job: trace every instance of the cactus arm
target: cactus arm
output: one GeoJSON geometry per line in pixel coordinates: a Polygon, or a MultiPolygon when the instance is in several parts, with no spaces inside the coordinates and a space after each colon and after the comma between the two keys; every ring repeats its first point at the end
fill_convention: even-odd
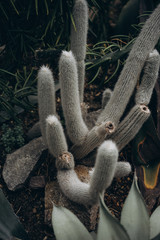
{"type": "Polygon", "coordinates": [[[114,89],[113,94],[107,105],[100,115],[97,121],[99,123],[107,120],[113,122],[117,127],[118,122],[124,111],[132,93],[135,87],[137,80],[139,77],[142,69],[147,58],[149,54],[154,48],[159,38],[160,34],[160,3],[158,6],[150,16],[146,22],[135,42],[125,64],[123,69],[117,82],[114,89]]]}
{"type": "Polygon", "coordinates": [[[55,92],[54,81],[52,73],[48,67],[42,66],[39,71],[38,74],[38,102],[39,110],[40,126],[43,139],[45,144],[47,144],[46,135],[46,119],[49,115],[56,114],[55,96],[55,92]]]}
{"type": "Polygon", "coordinates": [[[47,142],[49,150],[52,155],[57,158],[59,156],[65,152],[69,151],[68,150],[68,147],[66,141],[63,129],[61,124],[57,117],[53,115],[51,115],[47,117],[46,122],[46,130],[47,142]]]}
{"type": "Polygon", "coordinates": [[[136,93],[135,100],[136,104],[143,104],[148,105],[150,101],[151,96],[157,79],[158,78],[158,74],[160,63],[160,56],[157,50],[154,50],[154,51],[150,53],[148,58],[144,67],[144,72],[141,83],[136,93]]]}
{"type": "MultiPolygon", "coordinates": [[[[114,176],[115,178],[119,178],[129,175],[129,174],[131,171],[131,166],[129,162],[117,162],[114,176]]],[[[94,172],[95,168],[93,168],[89,171],[90,177],[92,177],[94,172]]]]}
{"type": "Polygon", "coordinates": [[[137,105],[132,109],[128,115],[119,125],[117,129],[111,137],[114,141],[116,141],[119,151],[120,150],[133,139],[138,132],[145,121],[146,121],[150,114],[149,109],[144,105],[148,105],[149,102],[153,91],[158,74],[160,62],[160,56],[156,49],[154,51],[150,53],[145,65],[141,83],[136,93],[135,97],[135,101],[137,105]]]}
{"type": "Polygon", "coordinates": [[[68,152],[68,148],[64,133],[62,126],[60,122],[55,115],[50,115],[46,120],[46,132],[48,148],[50,152],[56,159],[56,166],[58,170],[61,169],[73,169],[74,167],[74,159],[71,153],[68,152]]]}
{"type": "Polygon", "coordinates": [[[84,60],[77,62],[78,78],[79,95],[79,96],[81,104],[82,103],[84,98],[84,92],[85,76],[85,64],[84,60]]]}
{"type": "Polygon", "coordinates": [[[117,162],[117,164],[114,177],[117,178],[119,178],[129,175],[129,174],[131,171],[131,166],[129,162],[117,162]]]}
{"type": "Polygon", "coordinates": [[[100,125],[96,126],[90,130],[87,136],[86,137],[84,142],[80,145],[73,145],[70,150],[75,157],[76,159],[80,159],[87,155],[89,153],[95,148],[99,146],[104,140],[106,137],[107,135],[109,139],[109,136],[114,132],[115,128],[114,125],[110,122],[105,122],[107,123],[103,123],[100,125]]]}
{"type": "Polygon", "coordinates": [[[118,150],[115,143],[111,140],[107,140],[109,141],[104,141],[98,149],[95,166],[95,171],[94,169],[93,175],[91,179],[90,188],[90,193],[94,199],[97,195],[98,197],[98,193],[103,193],[104,190],[109,187],[112,181],[114,176],[117,163],[118,155],[118,150]]]}
{"type": "Polygon", "coordinates": [[[71,30],[71,49],[77,61],[81,61],[85,59],[86,51],[87,34],[88,28],[88,9],[87,2],[84,0],[76,0],[75,3],[73,10],[73,15],[75,26],[75,28],[72,23],[71,30]]]}
{"type": "Polygon", "coordinates": [[[57,174],[58,181],[61,188],[64,194],[71,200],[81,204],[88,205],[92,205],[98,202],[99,193],[103,193],[107,187],[109,187],[113,179],[115,172],[118,156],[118,150],[115,144],[111,140],[107,140],[109,141],[106,141],[99,147],[97,156],[96,160],[95,169],[93,173],[89,184],[81,182],[77,176],[77,175],[73,169],[67,170],[59,170],[57,174]]]}
{"type": "Polygon", "coordinates": [[[79,146],[74,145],[71,149],[71,151],[75,157],[76,159],[80,159],[87,155],[90,152],[96,147],[100,145],[104,140],[104,139],[108,139],[110,138],[114,141],[115,141],[117,145],[119,150],[121,150],[136,134],[139,130],[143,124],[148,118],[150,114],[150,112],[148,108],[144,105],[136,105],[135,108],[134,106],[124,120],[120,123],[114,134],[115,126],[110,123],[102,124],[93,128],[89,133],[86,138],[85,142],[86,143],[79,146]],[[113,126],[111,127],[108,126],[113,126]]]}
{"type": "Polygon", "coordinates": [[[103,92],[102,101],[102,109],[104,109],[109,101],[109,99],[110,99],[112,95],[112,91],[108,88],[104,90],[106,91],[103,92]]]}
{"type": "Polygon", "coordinates": [[[79,98],[78,87],[77,71],[76,62],[72,52],[63,51],[61,56],[60,58],[59,67],[60,75],[59,73],[61,88],[61,92],[62,106],[64,114],[67,131],[71,141],[75,144],[79,144],[83,141],[86,136],[88,132],[88,129],[86,125],[83,120],[81,110],[79,98]]]}
{"type": "Polygon", "coordinates": [[[65,196],[66,196],[71,200],[80,204],[88,205],[89,204],[94,204],[91,202],[94,202],[94,199],[91,199],[91,197],[89,193],[89,184],[81,182],[78,177],[76,173],[73,169],[69,170],[59,170],[57,173],[57,178],[61,189],[65,196]]]}
{"type": "Polygon", "coordinates": [[[135,105],[130,111],[126,117],[122,121],[119,125],[117,129],[113,134],[111,137],[112,140],[115,141],[120,152],[120,150],[121,150],[133,139],[140,129],[145,121],[147,120],[150,115],[150,112],[148,108],[144,105],[135,105]]]}
{"type": "Polygon", "coordinates": [[[84,85],[85,67],[85,63],[84,61],[86,53],[87,34],[88,30],[88,9],[87,2],[84,0],[76,0],[75,3],[73,10],[73,15],[75,26],[72,23],[71,28],[71,50],[76,58],[78,71],[78,82],[79,86],[80,102],[83,102],[84,85]]]}

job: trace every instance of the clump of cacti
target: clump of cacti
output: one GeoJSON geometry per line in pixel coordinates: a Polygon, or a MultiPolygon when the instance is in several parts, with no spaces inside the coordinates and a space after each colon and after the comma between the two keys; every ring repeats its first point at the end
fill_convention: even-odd
{"type": "Polygon", "coordinates": [[[81,107],[83,101],[84,83],[84,74],[85,66],[84,61],[85,57],[87,33],[88,21],[88,12],[86,0],[76,0],[73,11],[73,15],[75,22],[75,27],[71,26],[71,52],[63,51],[60,57],[59,64],[59,76],[61,96],[61,100],[67,133],[72,145],[68,146],[65,134],[58,116],[56,112],[55,101],[54,79],[51,70],[47,67],[43,66],[39,71],[38,76],[38,96],[40,124],[43,139],[51,154],[56,158],[57,174],[58,181],[62,191],[68,198],[76,202],[88,205],[95,204],[98,200],[99,193],[103,193],[107,187],[111,184],[113,177],[121,177],[127,175],[131,170],[130,164],[125,162],[118,162],[118,153],[128,142],[132,140],[143,124],[149,116],[150,112],[147,106],[150,100],[157,76],[159,68],[160,60],[159,53],[154,48],[159,38],[160,28],[160,4],[147,21],[135,42],[124,67],[116,84],[113,92],[107,89],[103,94],[102,109],[95,125],[92,129],[88,128],[83,118],[81,107]],[[75,161],[83,158],[97,148],[98,147],[95,167],[91,173],[91,179],[88,184],[80,181],[74,169],[75,161]],[[125,117],[121,119],[131,96],[142,73],[143,68],[143,75],[140,80],[138,89],[135,95],[135,105],[125,117]]]}

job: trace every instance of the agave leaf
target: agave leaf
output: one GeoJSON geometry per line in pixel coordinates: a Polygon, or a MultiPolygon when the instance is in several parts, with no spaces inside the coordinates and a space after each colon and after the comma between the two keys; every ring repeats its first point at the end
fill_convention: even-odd
{"type": "Polygon", "coordinates": [[[93,240],[93,239],[90,234],[84,226],[79,220],[72,212],[67,209],[63,207],[59,207],[55,206],[53,207],[52,218],[52,223],[55,235],[57,240],[83,240],[93,240]]]}
{"type": "Polygon", "coordinates": [[[97,240],[102,240],[106,239],[113,240],[121,240],[121,239],[125,240],[129,240],[129,237],[125,229],[124,228],[116,218],[112,216],[112,215],[109,210],[106,206],[102,197],[101,195],[100,198],[100,218],[98,226],[97,240]]]}
{"type": "Polygon", "coordinates": [[[160,235],[160,220],[159,222],[160,218],[160,206],[158,206],[152,214],[150,218],[150,236],[151,238],[155,238],[159,233],[160,235]]]}
{"type": "Polygon", "coordinates": [[[29,238],[26,232],[21,224],[18,219],[18,218],[13,211],[8,201],[5,197],[1,189],[0,190],[0,239],[11,239],[12,235],[13,236],[23,240],[28,240],[29,238]]]}
{"type": "Polygon", "coordinates": [[[125,228],[126,229],[131,240],[143,240],[141,239],[149,240],[149,215],[142,196],[139,190],[136,177],[135,177],[133,181],[132,186],[124,204],[121,214],[121,223],[125,228]]]}
{"type": "Polygon", "coordinates": [[[90,234],[92,236],[93,240],[96,240],[97,238],[97,234],[96,233],[92,231],[90,234]]]}

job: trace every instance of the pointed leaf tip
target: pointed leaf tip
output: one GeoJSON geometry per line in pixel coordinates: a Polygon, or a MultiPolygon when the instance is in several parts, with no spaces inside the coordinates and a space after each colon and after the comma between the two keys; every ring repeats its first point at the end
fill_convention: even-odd
{"type": "Polygon", "coordinates": [[[129,240],[129,237],[125,229],[124,228],[116,218],[112,216],[112,215],[109,210],[106,206],[102,197],[100,195],[100,218],[98,226],[98,229],[97,240],[108,239],[113,240],[111,239],[117,240],[121,240],[121,239],[125,240],[129,240]]]}
{"type": "Polygon", "coordinates": [[[131,240],[143,240],[141,239],[149,240],[150,231],[149,230],[149,216],[145,203],[141,194],[138,187],[137,181],[137,177],[135,176],[133,181],[132,186],[128,195],[125,201],[121,214],[121,223],[125,228],[126,229],[131,240]]]}
{"type": "Polygon", "coordinates": [[[93,239],[90,234],[84,226],[79,220],[72,212],[67,209],[63,207],[59,207],[55,206],[53,207],[52,216],[52,224],[56,238],[56,240],[83,240],[93,240],[93,239]]]}

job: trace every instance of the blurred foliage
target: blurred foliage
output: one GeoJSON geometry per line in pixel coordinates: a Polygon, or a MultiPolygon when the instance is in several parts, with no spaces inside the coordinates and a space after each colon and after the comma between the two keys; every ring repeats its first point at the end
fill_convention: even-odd
{"type": "Polygon", "coordinates": [[[87,56],[86,67],[88,71],[92,76],[93,74],[91,81],[90,79],[90,83],[94,81],[97,77],[97,79],[101,78],[101,83],[105,83],[109,82],[112,78],[118,75],[125,61],[127,55],[131,49],[133,44],[135,40],[136,39],[131,36],[120,35],[118,36],[114,36],[110,41],[106,41],[100,42],[94,45],[88,46],[87,51],[87,56]]]}
{"type": "Polygon", "coordinates": [[[2,133],[1,138],[1,143],[3,147],[4,152],[7,154],[16,149],[23,146],[25,142],[23,130],[22,123],[19,121],[18,125],[17,123],[11,127],[7,124],[3,124],[1,128],[2,133]]]}
{"type": "Polygon", "coordinates": [[[0,41],[1,45],[5,44],[6,46],[5,51],[9,54],[13,61],[17,61],[27,57],[30,52],[35,50],[36,48],[44,46],[48,44],[57,45],[60,41],[62,37],[65,45],[67,41],[69,34],[70,22],[73,21],[71,12],[72,10],[73,0],[64,1],[62,0],[57,1],[49,0],[44,0],[40,1],[36,0],[27,0],[29,1],[21,0],[2,0],[0,4],[1,20],[2,21],[0,33],[0,41]]]}
{"type": "MultiPolygon", "coordinates": [[[[54,63],[57,64],[59,55],[63,49],[70,49],[70,26],[75,23],[72,14],[72,10],[75,0],[40,0],[0,0],[0,7],[1,24],[0,35],[0,59],[2,63],[0,73],[0,111],[4,111],[13,118],[16,118],[15,107],[26,109],[31,106],[27,97],[36,93],[36,71],[42,63],[44,64],[49,63],[55,69],[54,63]]],[[[114,5],[116,1],[108,0],[87,0],[89,7],[89,22],[88,43],[86,65],[90,75],[90,82],[101,78],[102,83],[107,82],[117,76],[122,67],[126,57],[131,48],[134,38],[140,31],[142,24],[134,24],[133,28],[135,36],[128,35],[124,36],[117,36],[110,38],[108,34],[110,31],[109,17],[110,9],[110,5],[114,5]],[[92,41],[93,45],[90,44],[92,41]]],[[[118,12],[123,5],[118,24],[120,30],[125,22],[130,22],[127,16],[131,16],[132,8],[131,0],[122,0],[118,12]],[[125,12],[126,5],[129,6],[125,12]]],[[[136,10],[138,0],[134,0],[136,10]]]]}
{"type": "MultiPolygon", "coordinates": [[[[60,44],[63,44],[64,48],[68,46],[69,42],[70,28],[71,23],[75,23],[72,14],[72,8],[75,0],[60,0],[56,1],[50,0],[27,0],[29,1],[21,0],[1,0],[0,5],[1,24],[0,35],[0,46],[5,45],[5,50],[10,61],[15,62],[21,64],[21,60],[24,60],[25,57],[29,57],[30,53],[35,51],[35,49],[43,47],[53,46],[55,47],[60,44]]],[[[101,14],[104,6],[109,0],[103,0],[99,1],[95,0],[88,0],[89,7],[95,9],[101,9],[101,14]]],[[[105,10],[102,18],[106,19],[105,10]]],[[[101,23],[103,26],[103,21],[101,23]]]]}
{"type": "MultiPolygon", "coordinates": [[[[70,25],[75,23],[72,14],[72,10],[75,0],[60,0],[56,1],[52,0],[27,0],[29,1],[21,0],[1,0],[0,3],[1,29],[0,27],[0,58],[1,62],[0,77],[0,112],[6,114],[1,114],[1,118],[7,119],[10,118],[15,119],[17,114],[17,108],[26,109],[32,107],[27,97],[36,93],[36,69],[42,64],[41,62],[45,63],[45,57],[43,57],[43,61],[39,61],[36,57],[35,53],[40,50],[54,49],[55,52],[61,52],[62,49],[69,49],[70,41],[70,25]]],[[[106,5],[112,0],[87,0],[90,10],[94,16],[90,22],[91,26],[89,30],[89,36],[95,36],[92,29],[94,26],[94,31],[98,34],[96,37],[101,33],[101,37],[103,35],[102,26],[105,27],[106,21],[106,5]]],[[[58,58],[59,55],[55,55],[54,60],[58,58]]]]}
{"type": "Polygon", "coordinates": [[[33,107],[28,98],[29,96],[37,94],[36,93],[35,83],[37,82],[35,74],[37,74],[36,73],[35,69],[27,70],[26,66],[25,65],[21,71],[17,69],[15,73],[14,74],[3,69],[0,69],[0,102],[1,118],[4,118],[4,120],[8,120],[10,117],[15,120],[17,112],[21,109],[29,109],[33,108],[33,107]]]}

